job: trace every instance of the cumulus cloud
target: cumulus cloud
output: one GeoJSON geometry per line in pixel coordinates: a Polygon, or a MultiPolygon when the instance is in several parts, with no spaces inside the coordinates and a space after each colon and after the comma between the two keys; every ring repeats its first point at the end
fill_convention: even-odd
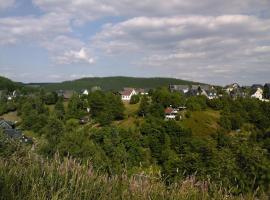
{"type": "Polygon", "coordinates": [[[19,42],[26,40],[33,42],[38,41],[49,40],[56,35],[69,32],[71,31],[70,26],[69,27],[70,22],[68,18],[64,15],[54,13],[50,13],[39,17],[32,16],[20,17],[10,17],[0,18],[0,44],[5,44],[19,42]]]}
{"type": "MultiPolygon", "coordinates": [[[[157,71],[162,75],[202,81],[216,80],[245,79],[253,77],[266,79],[264,75],[270,72],[269,66],[270,62],[270,0],[235,0],[231,1],[217,0],[146,0],[142,1],[126,0],[32,0],[33,5],[41,10],[42,14],[38,15],[7,17],[0,18],[0,45],[8,45],[20,42],[35,43],[48,51],[52,61],[58,64],[94,64],[97,56],[101,60],[107,60],[108,56],[118,61],[119,65],[131,65],[139,70],[148,71],[157,71]],[[98,18],[110,23],[102,25],[103,21],[98,18]],[[240,75],[245,71],[245,76],[240,75]]],[[[0,0],[0,11],[14,5],[14,0],[0,0]]],[[[67,76],[55,77],[60,79],[67,76]]]]}
{"type": "Polygon", "coordinates": [[[104,26],[103,30],[94,37],[92,43],[106,52],[117,55],[124,53],[128,54],[136,52],[141,52],[141,59],[137,59],[137,65],[151,68],[156,67],[161,68],[166,75],[178,75],[179,78],[188,77],[193,80],[198,78],[202,81],[211,80],[222,74],[239,74],[242,70],[246,70],[252,73],[264,68],[270,64],[270,56],[269,45],[264,44],[270,44],[270,20],[259,18],[255,16],[239,15],[203,16],[192,16],[163,17],[136,17],[114,25],[110,24],[104,26]],[[197,73],[188,73],[192,71],[197,73]]]}
{"type": "Polygon", "coordinates": [[[78,51],[71,50],[63,52],[63,54],[61,55],[59,55],[55,58],[58,63],[63,64],[79,63],[83,63],[92,64],[95,62],[94,58],[90,56],[88,52],[87,52],[85,48],[82,48],[78,51]]]}
{"type": "Polygon", "coordinates": [[[193,13],[211,15],[234,14],[238,14],[260,12],[269,12],[270,2],[267,0],[235,0],[231,1],[217,0],[205,0],[201,1],[195,0],[156,0],[146,0],[142,1],[126,0],[76,0],[78,1],[70,0],[33,0],[34,3],[42,9],[48,11],[59,11],[68,13],[81,19],[93,19],[102,16],[110,16],[114,15],[123,16],[136,16],[140,15],[147,16],[169,16],[181,14],[195,14],[193,13]]]}

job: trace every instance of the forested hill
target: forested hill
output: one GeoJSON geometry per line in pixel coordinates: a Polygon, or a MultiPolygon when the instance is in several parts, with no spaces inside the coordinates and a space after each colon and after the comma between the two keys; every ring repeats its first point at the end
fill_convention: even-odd
{"type": "Polygon", "coordinates": [[[23,85],[20,83],[14,82],[11,80],[7,78],[0,76],[0,90],[9,90],[11,91],[17,89],[17,88],[21,88],[23,85]]]}
{"type": "Polygon", "coordinates": [[[123,87],[146,88],[156,88],[162,86],[167,86],[170,84],[187,84],[189,85],[194,84],[198,84],[200,83],[189,81],[172,78],[161,78],[157,77],[153,78],[147,78],[127,77],[123,77],[119,76],[117,77],[102,77],[84,78],[72,81],[67,81],[60,83],[41,83],[42,86],[49,90],[60,90],[58,89],[71,90],[90,89],[95,86],[99,86],[100,87],[104,90],[113,90],[118,91],[122,89],[123,87]]]}

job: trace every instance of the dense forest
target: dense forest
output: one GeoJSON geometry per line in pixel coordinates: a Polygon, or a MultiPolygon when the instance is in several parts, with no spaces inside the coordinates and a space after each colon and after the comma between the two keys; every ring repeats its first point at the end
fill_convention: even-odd
{"type": "MultiPolygon", "coordinates": [[[[1,199],[97,199],[120,199],[229,199],[253,198],[268,199],[270,192],[270,103],[248,98],[232,99],[226,95],[221,98],[209,100],[203,96],[197,96],[187,97],[179,93],[172,93],[166,88],[161,87],[150,91],[148,96],[135,96],[130,103],[123,103],[119,95],[109,92],[97,91],[84,95],[75,94],[66,102],[54,92],[46,92],[42,89],[32,95],[26,95],[18,97],[12,100],[12,109],[21,120],[15,126],[35,141],[33,145],[20,143],[11,139],[1,132],[0,151],[0,187],[1,199]],[[164,109],[169,106],[176,107],[186,106],[186,109],[180,112],[181,117],[171,121],[164,121],[164,109]],[[211,130],[198,128],[204,123],[204,117],[197,119],[196,114],[209,113],[218,115],[215,120],[207,122],[211,130]],[[192,126],[187,125],[190,120],[194,120],[192,126]],[[129,112],[130,107],[133,111],[129,112]]],[[[11,102],[2,97],[1,102],[2,107],[9,107],[11,102]]]]}
{"type": "MultiPolygon", "coordinates": [[[[144,88],[154,88],[164,86],[166,86],[170,84],[189,84],[187,85],[196,84],[200,84],[195,82],[177,79],[171,78],[144,78],[128,77],[124,77],[118,76],[120,77],[102,77],[84,78],[72,81],[67,81],[60,83],[40,83],[39,85],[43,86],[46,89],[52,91],[63,89],[66,90],[74,90],[78,91],[82,89],[90,89],[93,87],[99,87],[103,90],[107,90],[117,91],[121,90],[125,87],[144,88]]],[[[37,83],[33,84],[37,86],[37,83]]]]}

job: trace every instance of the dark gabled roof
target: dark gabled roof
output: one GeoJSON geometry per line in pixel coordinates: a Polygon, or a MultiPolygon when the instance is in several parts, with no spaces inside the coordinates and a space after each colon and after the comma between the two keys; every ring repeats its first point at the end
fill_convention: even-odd
{"type": "Polygon", "coordinates": [[[0,128],[5,129],[12,129],[14,125],[14,123],[12,122],[1,119],[0,120],[0,128]]]}
{"type": "Polygon", "coordinates": [[[263,88],[263,85],[259,84],[254,84],[250,87],[253,89],[263,88]]]}
{"type": "Polygon", "coordinates": [[[16,139],[20,139],[22,137],[22,133],[16,129],[6,129],[5,128],[4,133],[11,138],[16,139]]]}
{"type": "Polygon", "coordinates": [[[33,142],[33,140],[31,138],[27,137],[24,135],[23,135],[21,131],[16,129],[5,129],[4,132],[8,137],[14,139],[19,140],[24,143],[27,143],[32,144],[33,142]]]}

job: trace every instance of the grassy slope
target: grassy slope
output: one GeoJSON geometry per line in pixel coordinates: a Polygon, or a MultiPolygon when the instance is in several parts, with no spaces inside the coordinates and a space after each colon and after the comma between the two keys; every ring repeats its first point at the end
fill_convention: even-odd
{"type": "Polygon", "coordinates": [[[218,111],[208,110],[206,111],[195,111],[191,113],[191,116],[192,117],[183,119],[184,120],[179,123],[183,124],[184,127],[189,128],[191,129],[193,134],[197,136],[203,136],[211,134],[216,132],[219,127],[218,122],[220,115],[218,111]]]}
{"type": "Polygon", "coordinates": [[[162,86],[167,86],[170,84],[200,84],[194,82],[183,80],[171,78],[146,78],[126,77],[122,77],[118,76],[120,77],[104,77],[96,78],[98,77],[90,78],[85,78],[72,81],[67,81],[60,83],[46,83],[40,84],[44,87],[49,90],[57,90],[61,89],[70,90],[90,89],[94,86],[99,86],[104,90],[114,90],[118,91],[122,89],[124,87],[147,88],[154,88],[162,86]]]}
{"type": "MultiPolygon", "coordinates": [[[[178,123],[181,123],[184,127],[189,128],[191,129],[194,136],[206,136],[216,132],[219,127],[219,126],[218,122],[220,117],[220,113],[217,111],[211,110],[208,110],[204,111],[195,111],[191,113],[191,117],[189,118],[185,118],[181,121],[178,123]]],[[[128,103],[125,103],[126,110],[125,113],[125,119],[117,122],[114,122],[114,124],[124,128],[131,128],[133,129],[137,127],[139,123],[143,122],[143,118],[136,117],[136,113],[139,107],[139,104],[136,104],[132,105],[128,103]]]]}
{"type": "Polygon", "coordinates": [[[126,109],[125,112],[125,119],[123,120],[114,122],[114,124],[120,126],[118,127],[127,128],[131,128],[133,129],[137,127],[137,124],[141,122],[142,120],[142,118],[140,118],[136,117],[136,114],[139,107],[139,103],[137,104],[130,104],[127,102],[124,103],[126,109]]]}
{"type": "Polygon", "coordinates": [[[2,118],[9,121],[14,121],[12,122],[16,121],[20,121],[21,120],[20,117],[17,116],[17,112],[16,111],[14,112],[10,112],[1,116],[0,117],[1,118],[2,118]]]}

